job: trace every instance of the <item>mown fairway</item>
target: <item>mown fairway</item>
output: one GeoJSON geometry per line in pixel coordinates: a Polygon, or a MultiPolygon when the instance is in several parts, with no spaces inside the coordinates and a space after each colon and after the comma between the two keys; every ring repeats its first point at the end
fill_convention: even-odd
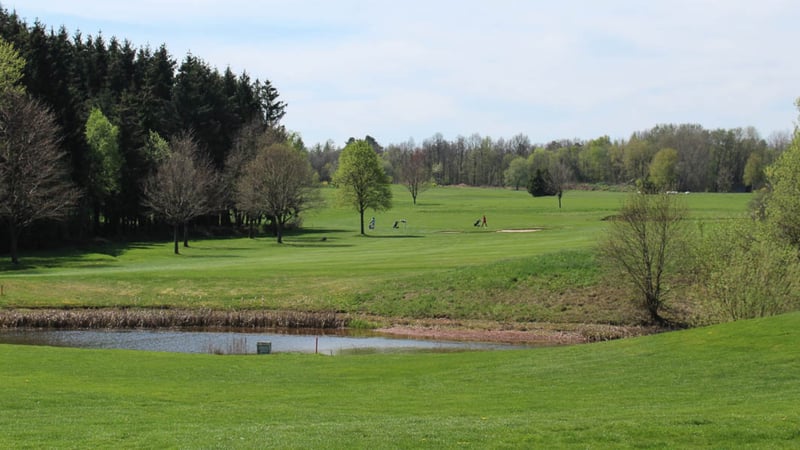
{"type": "Polygon", "coordinates": [[[560,448],[795,448],[800,440],[800,357],[800,314],[795,314],[605,343],[533,350],[432,354],[355,355],[334,357],[292,354],[261,356],[182,355],[128,351],[84,350],[0,345],[0,448],[560,448]]]}
{"type": "MultiPolygon", "coordinates": [[[[585,309],[566,316],[536,307],[529,299],[544,292],[560,292],[595,284],[598,272],[592,249],[606,224],[602,219],[615,214],[625,193],[569,191],[564,197],[564,207],[559,211],[556,198],[533,198],[525,191],[455,187],[434,188],[422,194],[416,207],[402,186],[394,186],[395,208],[375,215],[378,226],[365,237],[358,235],[358,214],[335,205],[332,188],[324,191],[328,206],[305,215],[304,229],[286,237],[283,246],[271,238],[194,239],[179,257],[171,253],[171,242],[111,244],[46,254],[23,253],[21,268],[13,269],[7,261],[0,262],[0,284],[4,285],[1,307],[125,306],[295,309],[307,311],[341,311],[391,316],[471,318],[518,321],[531,320],[608,321],[607,313],[585,309]],[[472,224],[485,213],[489,228],[476,228],[472,224]],[[522,233],[497,232],[534,228],[542,231],[522,233]],[[391,224],[402,219],[407,221],[394,230],[391,224]]],[[[682,194],[696,219],[713,220],[743,217],[750,196],[743,194],[682,194]]]]}

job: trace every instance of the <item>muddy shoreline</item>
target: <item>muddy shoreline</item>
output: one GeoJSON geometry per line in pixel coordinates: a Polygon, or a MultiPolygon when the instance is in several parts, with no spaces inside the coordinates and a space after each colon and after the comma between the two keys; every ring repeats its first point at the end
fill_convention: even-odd
{"type": "Polygon", "coordinates": [[[295,329],[348,329],[353,322],[375,324],[369,329],[384,335],[409,338],[537,345],[565,345],[595,342],[651,334],[662,331],[656,328],[636,326],[619,326],[599,324],[508,323],[443,319],[413,319],[353,316],[349,314],[329,312],[264,311],[260,310],[225,311],[213,310],[108,308],[92,309],[0,309],[0,329],[27,328],[50,329],[231,329],[250,330],[284,328],[295,329]]]}

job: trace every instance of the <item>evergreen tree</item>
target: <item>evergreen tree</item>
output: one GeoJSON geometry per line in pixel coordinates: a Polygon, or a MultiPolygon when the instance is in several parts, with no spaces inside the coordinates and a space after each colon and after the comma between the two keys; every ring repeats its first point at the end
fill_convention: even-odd
{"type": "Polygon", "coordinates": [[[552,189],[552,184],[549,173],[546,169],[536,169],[534,176],[530,178],[528,186],[528,191],[533,197],[550,196],[555,195],[552,189]]]}

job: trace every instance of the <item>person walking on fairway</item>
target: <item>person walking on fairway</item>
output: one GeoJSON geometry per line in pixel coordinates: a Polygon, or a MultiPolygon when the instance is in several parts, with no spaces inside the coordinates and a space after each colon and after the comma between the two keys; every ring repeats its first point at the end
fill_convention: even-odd
{"type": "Polygon", "coordinates": [[[484,214],[482,217],[481,227],[488,227],[486,217],[484,214]]]}

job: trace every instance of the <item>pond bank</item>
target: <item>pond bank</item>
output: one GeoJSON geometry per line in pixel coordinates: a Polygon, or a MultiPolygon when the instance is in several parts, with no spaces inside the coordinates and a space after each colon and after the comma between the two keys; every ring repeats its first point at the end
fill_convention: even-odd
{"type": "MultiPolygon", "coordinates": [[[[233,311],[212,310],[114,308],[82,309],[0,309],[0,328],[83,329],[216,329],[348,329],[352,322],[365,322],[363,318],[341,313],[251,310],[233,311]]],[[[442,319],[410,319],[374,317],[366,319],[367,323],[384,324],[373,331],[386,335],[409,338],[518,344],[549,345],[563,345],[595,342],[651,334],[662,331],[656,327],[620,326],[596,324],[514,323],[510,324],[497,322],[442,319]]]]}
{"type": "Polygon", "coordinates": [[[388,327],[376,329],[377,332],[401,337],[446,340],[474,341],[534,345],[564,345],[597,342],[653,334],[664,330],[656,327],[632,326],[622,326],[599,324],[546,323],[537,322],[508,324],[486,321],[457,321],[446,319],[420,319],[422,320],[406,321],[388,327]]]}

